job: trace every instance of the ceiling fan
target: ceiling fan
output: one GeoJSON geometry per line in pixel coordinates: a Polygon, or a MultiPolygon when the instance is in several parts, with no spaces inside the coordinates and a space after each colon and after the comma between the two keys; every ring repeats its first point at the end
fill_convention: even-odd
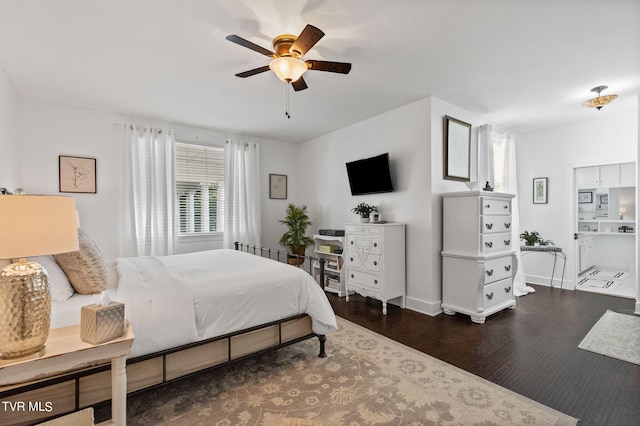
{"type": "Polygon", "coordinates": [[[299,36],[284,34],[277,36],[273,39],[273,52],[236,35],[229,35],[225,39],[272,58],[270,64],[265,66],[239,73],[234,75],[244,78],[271,70],[283,81],[291,84],[295,91],[303,90],[308,87],[302,76],[307,70],[312,70],[348,74],[352,68],[350,63],[301,59],[325,34],[319,28],[307,24],[299,36]]]}

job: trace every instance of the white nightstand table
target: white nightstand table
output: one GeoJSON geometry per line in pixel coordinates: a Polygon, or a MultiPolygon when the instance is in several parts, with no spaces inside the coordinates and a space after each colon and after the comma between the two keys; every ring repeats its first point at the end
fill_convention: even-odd
{"type": "Polygon", "coordinates": [[[43,352],[19,358],[8,360],[0,360],[0,386],[26,382],[41,379],[96,364],[101,360],[111,360],[112,400],[112,421],[104,423],[126,426],[126,394],[127,390],[126,369],[126,358],[135,337],[131,326],[127,321],[124,336],[98,345],[93,345],[80,340],[80,325],[77,325],[51,330],[43,352]]]}

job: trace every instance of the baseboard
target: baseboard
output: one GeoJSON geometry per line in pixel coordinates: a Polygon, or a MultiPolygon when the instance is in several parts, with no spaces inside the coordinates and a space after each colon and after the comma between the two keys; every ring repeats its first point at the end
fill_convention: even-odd
{"type": "Polygon", "coordinates": [[[433,302],[426,301],[419,299],[410,297],[406,297],[406,308],[417,312],[431,316],[435,316],[442,313],[441,301],[433,302]]]}
{"type": "MultiPolygon", "coordinates": [[[[551,278],[547,276],[525,274],[525,282],[528,283],[543,286],[549,287],[551,284],[551,278]]],[[[558,277],[554,277],[553,282],[553,288],[560,288],[562,285],[562,289],[571,290],[575,290],[575,283],[571,280],[566,279],[562,280],[562,279],[558,277]]]]}

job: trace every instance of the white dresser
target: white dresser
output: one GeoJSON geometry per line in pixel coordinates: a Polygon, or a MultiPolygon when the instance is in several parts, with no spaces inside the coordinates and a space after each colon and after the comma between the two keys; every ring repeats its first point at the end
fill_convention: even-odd
{"type": "Polygon", "coordinates": [[[519,241],[512,241],[511,218],[511,205],[514,195],[510,194],[479,191],[468,191],[443,194],[443,233],[442,270],[443,274],[442,307],[445,314],[453,315],[457,312],[470,315],[473,322],[484,323],[486,317],[506,308],[514,308],[516,303],[513,291],[513,279],[517,265],[514,247],[519,241]]]}
{"type": "Polygon", "coordinates": [[[406,269],[405,264],[405,225],[401,223],[387,223],[383,224],[369,223],[367,224],[352,224],[346,225],[346,256],[347,264],[346,301],[349,302],[349,292],[352,291],[366,297],[370,297],[382,301],[383,315],[387,314],[387,301],[396,298],[400,297],[400,307],[405,308],[406,269]]]}

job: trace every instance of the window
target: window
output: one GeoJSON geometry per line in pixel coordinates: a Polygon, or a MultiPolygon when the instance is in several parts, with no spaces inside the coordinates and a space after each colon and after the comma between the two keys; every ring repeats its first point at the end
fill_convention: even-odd
{"type": "Polygon", "coordinates": [[[175,168],[176,196],[178,205],[179,219],[178,229],[180,235],[197,233],[197,234],[217,232],[222,232],[224,228],[224,149],[220,148],[183,142],[176,142],[175,168]]]}

